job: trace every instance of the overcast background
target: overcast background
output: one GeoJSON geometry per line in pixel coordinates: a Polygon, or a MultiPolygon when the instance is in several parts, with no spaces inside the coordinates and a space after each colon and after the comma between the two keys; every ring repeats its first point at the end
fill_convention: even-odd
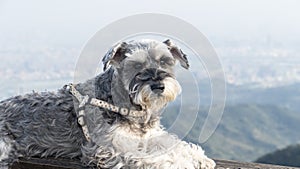
{"type": "MultiPolygon", "coordinates": [[[[0,0],[0,100],[14,95],[27,93],[33,90],[43,91],[57,89],[68,83],[72,82],[74,69],[81,50],[89,39],[99,30],[108,24],[127,16],[143,13],[159,13],[171,15],[182,19],[192,24],[208,38],[216,49],[224,68],[227,85],[227,99],[225,111],[221,123],[213,136],[203,146],[210,157],[248,161],[252,161],[264,154],[290,145],[299,143],[300,117],[300,47],[300,0],[250,0],[246,1],[236,0],[212,0],[206,1],[174,0],[170,1],[162,0],[153,0],[149,1],[135,0],[106,1],[60,0],[43,1],[35,0],[0,0]]],[[[196,143],[206,114],[202,113],[197,120],[196,125],[186,139],[196,143]]],[[[209,92],[206,87],[210,85],[199,81],[203,107],[210,103],[209,92]]],[[[165,118],[164,124],[171,124],[174,117],[165,118]]],[[[188,89],[189,82],[187,79],[183,85],[183,89],[188,89]]],[[[178,109],[176,104],[171,106],[174,110],[178,109]]],[[[207,112],[205,108],[201,108],[203,112],[207,112]]],[[[183,110],[187,112],[198,110],[183,110]]],[[[165,23],[158,23],[157,27],[165,23]]],[[[192,95],[196,91],[190,91],[192,95]]],[[[99,55],[99,60],[103,57],[99,55]]]]}
{"type": "Polygon", "coordinates": [[[139,13],[152,12],[163,13],[173,15],[183,19],[191,23],[204,33],[210,38],[216,37],[237,38],[259,38],[266,35],[272,36],[276,40],[281,41],[286,40],[295,41],[299,41],[300,20],[299,22],[300,9],[299,11],[300,2],[296,0],[280,0],[276,1],[268,0],[258,0],[244,1],[234,0],[218,1],[214,0],[208,1],[183,1],[179,0],[167,1],[161,1],[157,0],[145,1],[132,0],[128,1],[75,1],[69,0],[61,1],[57,0],[49,1],[41,1],[35,0],[19,1],[11,0],[3,1],[0,1],[0,10],[1,36],[6,35],[11,38],[11,32],[33,34],[35,32],[44,33],[55,39],[63,40],[67,43],[69,39],[76,39],[77,43],[84,43],[95,32],[109,23],[126,16],[139,13]]]}

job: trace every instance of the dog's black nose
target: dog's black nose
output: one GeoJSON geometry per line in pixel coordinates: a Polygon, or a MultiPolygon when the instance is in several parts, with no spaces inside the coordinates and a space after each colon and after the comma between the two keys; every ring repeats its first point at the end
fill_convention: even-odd
{"type": "Polygon", "coordinates": [[[151,85],[150,84],[151,90],[155,93],[159,94],[163,93],[165,86],[164,88],[164,84],[159,83],[155,83],[151,85]]]}

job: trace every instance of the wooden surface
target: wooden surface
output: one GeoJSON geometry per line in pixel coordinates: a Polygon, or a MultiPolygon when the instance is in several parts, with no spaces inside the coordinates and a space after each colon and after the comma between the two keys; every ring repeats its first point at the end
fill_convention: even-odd
{"type": "Polygon", "coordinates": [[[19,162],[14,163],[11,168],[12,169],[84,169],[84,168],[79,161],[75,161],[60,159],[46,159],[33,158],[29,159],[20,159],[19,162]]]}
{"type": "MultiPolygon", "coordinates": [[[[74,161],[59,159],[43,159],[33,158],[28,160],[24,159],[20,159],[18,163],[14,163],[11,169],[88,169],[83,167],[82,166],[79,161],[74,161]]],[[[300,169],[300,168],[281,166],[272,165],[253,163],[249,163],[232,161],[224,160],[215,160],[217,164],[217,165],[216,169],[300,169]]]]}
{"type": "Polygon", "coordinates": [[[225,160],[216,160],[214,161],[218,164],[217,165],[216,169],[298,169],[300,168],[292,167],[282,166],[274,165],[262,164],[256,163],[252,163],[240,162],[225,160]]]}

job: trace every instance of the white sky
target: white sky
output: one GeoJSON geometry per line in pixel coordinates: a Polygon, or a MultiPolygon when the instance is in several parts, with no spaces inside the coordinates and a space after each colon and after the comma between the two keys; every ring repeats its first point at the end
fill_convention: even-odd
{"type": "Polygon", "coordinates": [[[0,36],[11,36],[15,33],[33,32],[36,31],[49,34],[49,36],[66,36],[62,39],[82,38],[86,40],[105,25],[123,17],[135,14],[148,12],[169,14],[185,20],[196,26],[199,30],[210,37],[219,37],[250,38],[263,36],[267,35],[278,41],[285,40],[300,40],[300,1],[296,0],[247,0],[218,0],[201,1],[197,0],[193,1],[189,0],[174,0],[170,1],[164,0],[118,0],[99,0],[95,1],[91,0],[87,1],[81,0],[50,0],[46,1],[32,0],[28,0],[24,1],[20,0],[0,0],[0,36]]]}

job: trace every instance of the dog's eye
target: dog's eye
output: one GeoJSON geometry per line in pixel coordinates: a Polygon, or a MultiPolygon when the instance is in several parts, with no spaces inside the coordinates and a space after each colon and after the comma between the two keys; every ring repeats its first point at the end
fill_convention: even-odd
{"type": "Polygon", "coordinates": [[[160,65],[164,66],[166,63],[166,61],[162,59],[160,61],[160,65]]]}
{"type": "Polygon", "coordinates": [[[173,60],[167,57],[162,57],[159,62],[160,62],[160,65],[162,66],[171,65],[169,66],[173,65],[173,60]]]}
{"type": "Polygon", "coordinates": [[[136,63],[134,66],[135,69],[141,69],[143,67],[142,63],[136,63]]]}

